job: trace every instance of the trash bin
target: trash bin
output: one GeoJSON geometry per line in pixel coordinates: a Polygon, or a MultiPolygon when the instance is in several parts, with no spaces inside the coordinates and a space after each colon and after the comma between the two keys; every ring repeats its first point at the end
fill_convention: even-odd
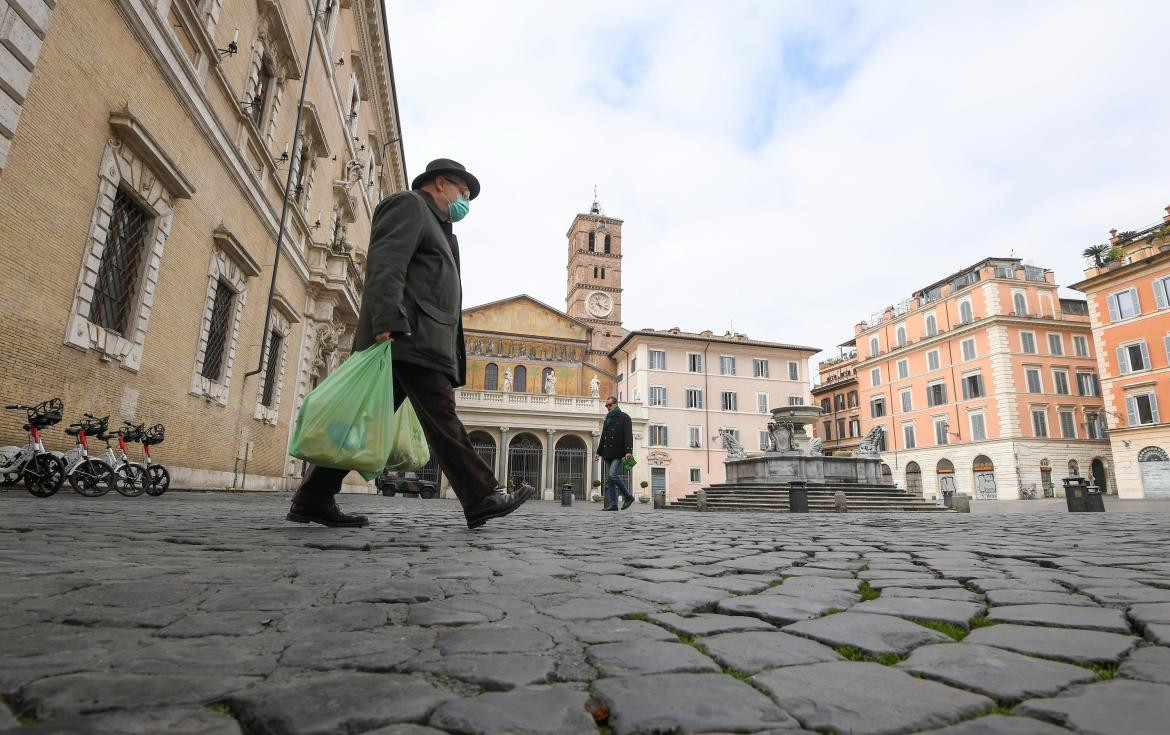
{"type": "Polygon", "coordinates": [[[949,490],[942,490],[943,501],[943,505],[947,508],[953,509],[954,505],[954,499],[955,491],[949,490]]]}
{"type": "Polygon", "coordinates": [[[665,509],[666,505],[666,493],[664,489],[659,489],[652,491],[653,505],[653,509],[665,509]]]}
{"type": "Polygon", "coordinates": [[[788,484],[788,504],[790,513],[808,513],[808,498],[806,482],[802,481],[790,481],[788,484]]]}
{"type": "Polygon", "coordinates": [[[1093,485],[1088,485],[1085,490],[1085,503],[1084,512],[1104,512],[1103,494],[1101,492],[1099,486],[1093,485]]]}
{"type": "Polygon", "coordinates": [[[1072,477],[1062,478],[1067,508],[1068,512],[1087,512],[1086,501],[1088,484],[1084,478],[1077,476],[1072,477]]]}
{"type": "Polygon", "coordinates": [[[572,487],[570,483],[565,483],[563,486],[561,496],[561,505],[567,507],[572,505],[573,496],[572,491],[572,487]]]}

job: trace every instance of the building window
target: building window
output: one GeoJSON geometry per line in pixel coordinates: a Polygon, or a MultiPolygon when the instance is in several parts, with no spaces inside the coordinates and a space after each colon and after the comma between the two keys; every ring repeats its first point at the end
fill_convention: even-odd
{"type": "Polygon", "coordinates": [[[904,347],[907,343],[907,337],[906,330],[904,325],[899,325],[896,330],[896,341],[898,347],[904,347]]]}
{"type": "Polygon", "coordinates": [[[949,424],[945,418],[935,418],[933,423],[936,445],[940,446],[949,444],[949,424]]]}
{"type": "Polygon", "coordinates": [[[700,468],[689,468],[689,481],[692,483],[697,483],[701,482],[701,472],[700,468]]]}
{"type": "Polygon", "coordinates": [[[839,439],[845,438],[845,419],[836,419],[836,427],[837,435],[839,439]]]}
{"type": "Polygon", "coordinates": [[[1086,421],[1086,433],[1088,438],[1095,440],[1103,438],[1104,434],[1104,423],[1100,414],[1086,411],[1085,415],[1086,421]]]}
{"type": "Polygon", "coordinates": [[[667,406],[667,397],[666,388],[662,386],[650,386],[649,391],[649,406],[667,406]]]}
{"type": "Polygon", "coordinates": [[[703,408],[703,394],[701,389],[693,388],[688,388],[686,391],[686,408],[695,409],[699,409],[703,408]]]}
{"type": "Polygon", "coordinates": [[[832,421],[823,421],[824,440],[827,441],[832,440],[832,421]]]}
{"type": "Polygon", "coordinates": [[[1145,340],[1139,342],[1119,347],[1117,352],[1121,375],[1144,370],[1151,368],[1148,351],[1145,340]]]}
{"type": "Polygon", "coordinates": [[[137,301],[139,277],[143,257],[146,250],[146,238],[149,232],[152,219],[144,208],[137,204],[134,199],[119,188],[114,198],[110,220],[93,294],[89,320],[107,330],[124,336],[128,334],[137,301]]]}
{"type": "Polygon", "coordinates": [[[1156,424],[1160,423],[1156,396],[1152,393],[1140,393],[1142,394],[1129,395],[1125,398],[1128,426],[1156,424]]]}
{"type": "Polygon", "coordinates": [[[517,366],[514,372],[513,390],[518,393],[522,393],[526,392],[526,366],[517,366]]]}
{"type": "Polygon", "coordinates": [[[986,432],[984,415],[981,413],[973,413],[969,415],[969,420],[972,440],[980,441],[986,439],[986,432]]]}
{"type": "Polygon", "coordinates": [[[721,407],[723,411],[737,411],[737,394],[732,391],[723,391],[721,394],[721,407]]]}
{"type": "Polygon", "coordinates": [[[1050,354],[1054,356],[1063,356],[1063,340],[1061,335],[1051,333],[1047,335],[1050,354]]]}
{"type": "Polygon", "coordinates": [[[871,386],[877,386],[881,384],[881,377],[880,368],[876,368],[871,369],[871,386]]]}
{"type": "Polygon", "coordinates": [[[1047,417],[1047,409],[1032,409],[1031,413],[1032,417],[1034,436],[1040,438],[1044,438],[1048,437],[1047,417]]]}
{"type": "Polygon", "coordinates": [[[666,351],[650,349],[649,352],[649,369],[654,370],[666,370],[666,351]]]}
{"type": "Polygon", "coordinates": [[[925,319],[926,333],[926,337],[932,337],[938,335],[937,320],[934,314],[928,314],[925,319]]]}
{"type": "Polygon", "coordinates": [[[668,427],[664,425],[649,425],[649,446],[668,446],[668,438],[667,433],[668,427]]]}
{"type": "Polygon", "coordinates": [[[275,80],[269,61],[262,58],[257,69],[256,81],[253,90],[253,97],[250,101],[249,116],[257,128],[261,127],[267,102],[275,80]]]}
{"type": "Polygon", "coordinates": [[[908,365],[908,359],[902,359],[897,362],[897,369],[898,379],[907,379],[909,374],[908,365]]]}
{"type": "Polygon", "coordinates": [[[1061,432],[1063,438],[1070,439],[1077,439],[1075,426],[1076,422],[1074,413],[1071,411],[1059,411],[1061,432]]]}
{"type": "Polygon", "coordinates": [[[928,371],[938,370],[940,367],[940,354],[938,350],[932,350],[926,353],[928,371]]]}
{"type": "Polygon", "coordinates": [[[226,355],[232,320],[235,291],[225,283],[217,280],[210,320],[208,327],[202,367],[199,374],[213,382],[219,382],[223,371],[224,359],[226,355]]]}
{"type": "Polygon", "coordinates": [[[858,395],[856,391],[850,391],[847,395],[848,408],[858,408],[858,395]]]}
{"type": "Polygon", "coordinates": [[[841,394],[834,395],[835,411],[841,411],[845,410],[845,396],[841,394]]]}
{"type": "Polygon", "coordinates": [[[630,368],[630,373],[632,374],[637,371],[637,357],[631,359],[630,368]]]}
{"type": "Polygon", "coordinates": [[[587,243],[588,252],[592,253],[595,252],[596,243],[595,242],[595,233],[591,232],[588,235],[588,245],[587,243]]]}
{"type": "Polygon", "coordinates": [[[484,381],[484,391],[498,391],[498,366],[494,363],[489,363],[485,366],[484,381]]]}
{"type": "Polygon", "coordinates": [[[260,402],[263,407],[272,408],[277,380],[277,371],[280,360],[276,356],[280,355],[283,344],[283,336],[277,331],[273,330],[270,333],[266,351],[268,355],[267,364],[264,373],[263,385],[260,402]]]}
{"type": "Polygon", "coordinates": [[[1020,316],[1024,316],[1028,313],[1027,309],[1026,298],[1023,292],[1018,292],[1018,291],[1013,294],[1013,306],[1015,315],[1020,316]]]}
{"type": "Polygon", "coordinates": [[[1067,371],[1059,370],[1053,370],[1053,376],[1054,390],[1056,394],[1063,395],[1069,395],[1070,393],[1067,371]]]}
{"type": "Polygon", "coordinates": [[[1078,394],[1082,396],[1093,397],[1097,397],[1100,395],[1098,379],[1094,373],[1086,372],[1078,372],[1076,376],[1078,387],[1078,394]]]}
{"type": "Polygon", "coordinates": [[[1035,354],[1036,350],[1035,337],[1033,333],[1029,332],[1020,332],[1021,346],[1021,351],[1026,354],[1035,354]]]}
{"type": "Polygon", "coordinates": [[[599,274],[600,270],[597,265],[593,266],[593,276],[595,279],[599,278],[599,274]]]}
{"type": "Polygon", "coordinates": [[[916,448],[915,426],[911,423],[907,423],[902,425],[903,435],[903,443],[905,449],[912,449],[916,448]]]}
{"type": "Polygon", "coordinates": [[[973,313],[973,309],[970,301],[962,301],[959,306],[960,316],[960,324],[968,324],[974,320],[973,313]]]}
{"type": "Polygon", "coordinates": [[[939,382],[927,386],[928,407],[933,407],[943,405],[947,403],[947,393],[945,383],[939,382]]]}
{"type": "Polygon", "coordinates": [[[259,386],[254,413],[254,417],[274,427],[278,422],[284,370],[288,351],[287,346],[290,341],[291,326],[296,316],[284,300],[279,298],[273,305],[271,330],[265,342],[261,364],[261,374],[263,378],[259,386]]]}
{"type": "Polygon", "coordinates": [[[770,436],[769,432],[761,429],[758,433],[759,450],[764,451],[768,449],[770,436]]]}
{"type": "Polygon", "coordinates": [[[1089,354],[1088,349],[1088,343],[1086,337],[1074,334],[1073,339],[1074,350],[1077,357],[1088,357],[1089,354]]]}
{"type": "Polygon", "coordinates": [[[688,367],[688,371],[694,373],[699,373],[703,372],[703,368],[702,355],[697,353],[687,353],[688,367]]]}
{"type": "Polygon", "coordinates": [[[788,361],[788,367],[789,379],[793,381],[799,380],[799,370],[798,363],[794,361],[788,361]]]}
{"type": "Polygon", "coordinates": [[[1041,374],[1039,368],[1026,368],[1025,373],[1028,392],[1034,394],[1039,394],[1043,393],[1041,374]]]}
{"type": "Polygon", "coordinates": [[[831,413],[831,403],[830,399],[826,397],[821,400],[821,408],[823,413],[827,414],[831,413]]]}
{"type": "Polygon", "coordinates": [[[967,400],[984,397],[984,387],[981,374],[979,372],[963,376],[961,383],[963,399],[967,400]]]}
{"type": "Polygon", "coordinates": [[[757,378],[769,378],[769,361],[766,359],[753,359],[753,375],[757,378]]]}
{"type": "Polygon", "coordinates": [[[1137,289],[1132,288],[1112,294],[1107,297],[1107,305],[1109,317],[1111,322],[1132,318],[1141,314],[1140,304],[1137,289]]]}
{"type": "Polygon", "coordinates": [[[768,397],[768,393],[756,393],[757,401],[757,409],[759,413],[769,413],[768,397]]]}
{"type": "Polygon", "coordinates": [[[603,280],[606,278],[606,268],[601,266],[600,271],[600,279],[603,280]]]}
{"type": "Polygon", "coordinates": [[[804,406],[804,400],[802,396],[789,396],[789,406],[804,406]]]}
{"type": "Polygon", "coordinates": [[[880,354],[879,341],[877,336],[870,337],[870,357],[880,354]]]}
{"type": "Polygon", "coordinates": [[[961,346],[963,361],[970,361],[976,359],[977,355],[976,350],[976,342],[974,338],[970,338],[962,341],[961,346]]]}
{"type": "Polygon", "coordinates": [[[912,407],[912,389],[907,388],[899,391],[901,410],[903,413],[907,413],[913,410],[912,407]]]}
{"type": "Polygon", "coordinates": [[[697,426],[688,426],[688,446],[691,448],[702,448],[702,434],[701,427],[697,426]]]}
{"type": "Polygon", "coordinates": [[[736,360],[734,356],[720,356],[720,374],[727,375],[736,375],[736,360]]]}
{"type": "Polygon", "coordinates": [[[871,399],[871,418],[877,418],[885,416],[885,410],[884,397],[879,396],[871,399]]]}
{"type": "Polygon", "coordinates": [[[849,423],[849,437],[860,437],[860,423],[858,419],[851,419],[849,423]]]}

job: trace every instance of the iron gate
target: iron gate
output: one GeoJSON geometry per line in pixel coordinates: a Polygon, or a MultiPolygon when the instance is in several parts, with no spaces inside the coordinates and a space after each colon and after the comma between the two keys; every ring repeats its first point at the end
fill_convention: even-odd
{"type": "Polygon", "coordinates": [[[588,463],[587,450],[583,447],[571,447],[558,445],[554,452],[555,472],[554,488],[558,493],[566,483],[571,484],[573,496],[579,500],[587,500],[586,475],[588,463]]]}
{"type": "Polygon", "coordinates": [[[432,454],[431,458],[425,466],[419,469],[413,470],[419,480],[429,481],[437,483],[439,478],[439,470],[436,458],[432,454]]]}
{"type": "Polygon", "coordinates": [[[494,442],[489,439],[485,440],[478,436],[474,435],[470,438],[472,446],[477,455],[492,469],[493,475],[496,470],[496,446],[494,442]]]}
{"type": "Polygon", "coordinates": [[[540,478],[543,450],[536,440],[525,437],[518,437],[510,446],[508,452],[508,464],[506,476],[516,487],[525,482],[540,491],[542,485],[540,478]]]}

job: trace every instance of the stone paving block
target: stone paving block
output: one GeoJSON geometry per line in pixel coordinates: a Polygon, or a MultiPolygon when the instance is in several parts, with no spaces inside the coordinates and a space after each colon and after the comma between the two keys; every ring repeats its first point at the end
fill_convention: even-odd
{"type": "Polygon", "coordinates": [[[1004,606],[1011,605],[1053,604],[1064,605],[1089,606],[1097,605],[1094,601],[1084,595],[1065,592],[1039,591],[1023,589],[997,589],[986,592],[986,600],[994,605],[1004,606]]]}
{"type": "Polygon", "coordinates": [[[4,704],[0,701],[0,730],[19,727],[21,723],[17,719],[4,704]]]}
{"type": "Polygon", "coordinates": [[[1042,699],[1030,699],[1020,704],[1016,711],[1023,714],[1054,721],[1081,733],[1105,735],[1121,732],[1131,735],[1165,735],[1170,717],[1170,686],[1146,682],[1117,679],[1076,687],[1057,697],[1042,699]]]}
{"type": "Polygon", "coordinates": [[[793,577],[786,579],[778,586],[771,589],[779,590],[783,589],[786,594],[801,594],[806,590],[822,591],[827,590],[856,593],[860,584],[859,580],[851,578],[844,578],[813,576],[805,576],[801,577],[793,577]]]}
{"type": "Polygon", "coordinates": [[[440,674],[471,683],[492,690],[503,690],[524,686],[548,683],[556,667],[555,659],[547,655],[523,653],[495,653],[491,654],[457,654],[429,660],[416,659],[403,664],[407,670],[440,674]]]}
{"type": "Polygon", "coordinates": [[[1170,602],[1170,590],[1145,586],[1137,587],[1102,587],[1087,587],[1080,591],[1104,605],[1119,605],[1126,606],[1138,603],[1165,603],[1170,602]]]}
{"type": "MultiPolygon", "coordinates": [[[[238,724],[232,717],[203,707],[190,706],[186,707],[150,707],[139,709],[107,712],[85,716],[67,717],[25,727],[20,727],[10,732],[22,735],[157,735],[162,732],[171,735],[241,735],[241,731],[238,724]]],[[[0,732],[9,732],[6,727],[0,716],[0,732]]]]}
{"type": "Polygon", "coordinates": [[[588,644],[608,643],[631,640],[657,640],[676,641],[677,636],[658,626],[644,621],[622,619],[618,618],[572,624],[569,629],[570,633],[583,643],[588,644]]]}
{"type": "Polygon", "coordinates": [[[937,588],[915,589],[896,587],[888,587],[881,590],[881,598],[926,598],[981,603],[985,601],[983,596],[965,589],[953,588],[937,588]]]}
{"type": "Polygon", "coordinates": [[[1131,605],[1128,609],[1129,616],[1142,625],[1157,624],[1170,624],[1170,603],[1139,603],[1131,605]]]}
{"type": "Polygon", "coordinates": [[[805,577],[822,577],[844,579],[853,579],[853,571],[837,570],[823,568],[802,566],[794,566],[782,572],[783,576],[796,578],[805,577]]]}
{"type": "Polygon", "coordinates": [[[729,574],[729,575],[710,577],[703,577],[696,579],[695,583],[703,586],[736,594],[752,594],[766,589],[775,581],[779,581],[779,577],[773,577],[769,575],[755,574],[729,574]]]}
{"type": "Polygon", "coordinates": [[[427,726],[411,724],[396,724],[364,732],[362,735],[446,735],[447,731],[441,730],[427,726]]]}
{"type": "Polygon", "coordinates": [[[255,635],[273,627],[278,619],[278,614],[267,611],[234,611],[217,613],[196,612],[181,618],[158,631],[156,635],[164,637],[187,638],[197,638],[212,635],[235,636],[246,636],[255,635]]]}
{"type": "Polygon", "coordinates": [[[971,620],[986,610],[984,605],[971,602],[936,599],[932,598],[886,597],[883,593],[882,597],[854,605],[848,609],[852,613],[874,613],[907,618],[918,618],[952,623],[967,628],[971,620]]]}
{"type": "Polygon", "coordinates": [[[766,669],[841,660],[841,656],[833,649],[811,640],[776,631],[770,632],[755,631],[727,633],[700,638],[697,642],[711,658],[723,666],[737,671],[757,673],[766,669]]]}
{"type": "Polygon", "coordinates": [[[993,608],[987,616],[993,621],[1072,628],[1081,628],[1126,634],[1130,633],[1130,626],[1121,610],[1109,608],[1047,604],[1032,604],[993,608]]]}
{"type": "Polygon", "coordinates": [[[212,612],[235,611],[271,611],[283,613],[308,607],[323,598],[323,591],[292,584],[272,584],[230,588],[217,591],[199,605],[203,610],[212,612]]]}
{"type": "Polygon", "coordinates": [[[595,694],[609,710],[608,724],[616,735],[639,735],[653,733],[755,732],[797,727],[798,723],[761,693],[748,684],[723,674],[662,674],[645,676],[600,679],[594,685],[595,694]]]}
{"type": "Polygon", "coordinates": [[[122,673],[145,674],[167,674],[176,673],[208,675],[226,671],[249,676],[267,676],[275,670],[278,658],[287,643],[281,636],[270,635],[244,639],[230,637],[212,636],[196,639],[163,638],[136,647],[117,650],[111,653],[106,660],[110,669],[122,673]]]}
{"type": "Polygon", "coordinates": [[[852,646],[872,656],[884,654],[904,654],[921,645],[952,641],[949,637],[936,631],[896,617],[875,614],[846,612],[800,622],[784,627],[782,631],[814,639],[832,647],[852,646]]]}
{"type": "Polygon", "coordinates": [[[726,569],[743,572],[752,572],[778,574],[788,574],[787,570],[793,566],[794,560],[792,555],[780,553],[768,553],[723,560],[716,564],[726,569]]]}
{"type": "Polygon", "coordinates": [[[393,578],[374,582],[347,582],[336,594],[336,603],[354,602],[413,603],[442,599],[443,595],[441,587],[431,580],[423,579],[393,578]]]}
{"type": "Polygon", "coordinates": [[[526,689],[503,693],[487,693],[474,698],[451,700],[439,706],[430,719],[431,724],[446,731],[479,735],[494,735],[498,733],[515,733],[519,735],[595,735],[597,728],[584,706],[589,697],[588,692],[562,687],[552,687],[545,689],[526,689]]]}
{"type": "Polygon", "coordinates": [[[470,626],[439,632],[434,646],[444,655],[467,653],[502,653],[535,652],[547,650],[553,647],[553,640],[549,635],[534,628],[502,625],[470,626]]]}
{"type": "Polygon", "coordinates": [[[625,575],[636,580],[652,582],[687,582],[699,576],[695,573],[678,569],[635,569],[625,575]]]}
{"type": "Polygon", "coordinates": [[[1024,717],[996,714],[977,718],[944,728],[922,731],[917,735],[1071,735],[1071,731],[1043,721],[1024,717]]]}
{"type": "Polygon", "coordinates": [[[956,580],[942,579],[909,579],[903,578],[899,579],[881,578],[867,580],[871,588],[881,590],[890,587],[894,587],[910,589],[940,589],[951,588],[960,589],[961,585],[956,580]]]}
{"type": "Polygon", "coordinates": [[[773,624],[782,625],[797,621],[810,619],[840,609],[837,605],[808,599],[793,595],[761,594],[728,598],[720,601],[716,607],[717,612],[730,615],[746,615],[756,617],[773,624]]]}
{"type": "Polygon", "coordinates": [[[1148,639],[1153,642],[1162,645],[1170,646],[1170,624],[1147,624],[1145,627],[1145,634],[1148,639]]]}
{"type": "Polygon", "coordinates": [[[1076,630],[1007,624],[999,624],[974,630],[964,640],[969,643],[977,643],[1004,648],[1026,654],[1076,663],[1114,663],[1138,644],[1139,638],[1114,633],[1085,630],[1076,630]]]}
{"type": "Polygon", "coordinates": [[[15,696],[39,719],[59,718],[64,715],[89,713],[115,709],[140,708],[198,704],[215,700],[261,680],[256,677],[171,674],[137,675],[103,672],[70,674],[40,679],[21,688],[15,696]]]}
{"type": "Polygon", "coordinates": [[[918,679],[894,668],[871,663],[835,662],[790,667],[763,672],[752,677],[752,681],[768,691],[776,702],[806,728],[858,735],[896,733],[945,725],[957,719],[969,717],[992,707],[995,703],[986,697],[950,687],[936,682],[918,679]]]}
{"type": "Polygon", "coordinates": [[[277,630],[304,635],[320,632],[346,632],[378,628],[386,625],[389,619],[389,612],[386,606],[370,603],[345,603],[317,606],[293,612],[280,619],[276,626],[277,630]]]}
{"type": "Polygon", "coordinates": [[[968,581],[971,586],[986,593],[992,590],[1018,590],[1036,592],[1044,592],[1065,593],[1069,592],[1066,588],[1054,582],[1042,580],[1025,580],[1009,578],[986,577],[988,578],[978,578],[968,581]]]}
{"type": "Polygon", "coordinates": [[[603,676],[618,677],[639,674],[717,672],[721,669],[709,658],[690,646],[675,642],[653,641],[629,641],[625,642],[593,645],[587,649],[588,658],[603,676]]]}
{"type": "Polygon", "coordinates": [[[639,613],[648,613],[655,610],[652,606],[642,601],[622,595],[594,595],[590,596],[568,595],[550,595],[541,597],[534,601],[535,607],[543,613],[562,620],[596,620],[613,617],[619,617],[639,613]]]}
{"type": "Polygon", "coordinates": [[[451,698],[451,694],[438,690],[420,677],[397,674],[371,674],[352,672],[335,672],[299,678],[286,683],[263,685],[227,696],[227,701],[242,724],[251,731],[287,735],[330,735],[343,732],[359,732],[394,723],[423,722],[438,705],[451,698]]]}
{"type": "Polygon", "coordinates": [[[1170,647],[1158,646],[1147,646],[1139,648],[1131,653],[1120,668],[1119,674],[1124,677],[1165,684],[1170,684],[1170,647]]]}
{"type": "Polygon", "coordinates": [[[1002,702],[1012,703],[1031,697],[1050,696],[1073,684],[1097,681],[1096,673],[1082,667],[1028,656],[1003,649],[970,643],[952,643],[918,647],[912,652],[909,659],[897,665],[906,671],[962,688],[991,696],[1002,702]]]}
{"type": "Polygon", "coordinates": [[[681,634],[693,636],[705,636],[731,632],[752,631],[776,631],[775,626],[757,618],[740,615],[704,614],[687,617],[668,612],[651,614],[647,617],[651,622],[681,634]]]}
{"type": "Polygon", "coordinates": [[[279,660],[280,666],[323,670],[344,669],[354,669],[377,672],[390,671],[400,664],[412,658],[420,651],[433,645],[435,632],[421,629],[401,628],[387,628],[377,631],[370,631],[317,634],[292,644],[283,653],[279,660]]]}
{"type": "Polygon", "coordinates": [[[855,591],[847,591],[820,586],[812,587],[805,587],[781,585],[764,590],[760,595],[777,595],[812,602],[821,603],[839,609],[845,609],[861,601],[860,595],[855,591]]]}
{"type": "Polygon", "coordinates": [[[674,610],[687,612],[698,609],[707,608],[727,596],[727,592],[696,584],[686,584],[678,582],[666,582],[660,583],[642,582],[637,587],[624,591],[628,596],[670,607],[674,610]]]}
{"type": "Polygon", "coordinates": [[[459,597],[431,602],[410,605],[407,617],[407,624],[424,626],[435,625],[461,625],[494,622],[504,618],[504,612],[497,607],[477,599],[478,595],[466,595],[459,597]]]}

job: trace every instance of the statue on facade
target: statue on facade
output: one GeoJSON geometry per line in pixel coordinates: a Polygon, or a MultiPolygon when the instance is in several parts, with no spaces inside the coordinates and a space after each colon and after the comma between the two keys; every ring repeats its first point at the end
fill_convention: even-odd
{"type": "Polygon", "coordinates": [[[522,358],[527,356],[527,344],[521,343],[518,349],[518,356],[522,358]]]}
{"type": "Polygon", "coordinates": [[[503,392],[511,392],[513,389],[513,381],[512,372],[510,367],[504,367],[503,388],[503,392]]]}
{"type": "Polygon", "coordinates": [[[557,378],[554,372],[551,371],[546,374],[545,381],[544,392],[549,395],[556,395],[556,388],[557,378]]]}
{"type": "Polygon", "coordinates": [[[591,397],[596,398],[600,397],[600,382],[598,377],[595,373],[590,381],[590,393],[591,397]]]}
{"type": "Polygon", "coordinates": [[[824,456],[822,448],[822,439],[818,437],[814,437],[810,440],[809,451],[809,456],[824,456]]]}
{"type": "Polygon", "coordinates": [[[882,426],[874,426],[861,441],[858,449],[854,451],[853,456],[857,457],[876,458],[880,456],[879,444],[881,440],[884,430],[882,426]]]}
{"type": "Polygon", "coordinates": [[[742,444],[734,437],[730,431],[720,429],[719,434],[723,448],[726,452],[725,460],[733,460],[742,459],[746,457],[742,444]]]}

